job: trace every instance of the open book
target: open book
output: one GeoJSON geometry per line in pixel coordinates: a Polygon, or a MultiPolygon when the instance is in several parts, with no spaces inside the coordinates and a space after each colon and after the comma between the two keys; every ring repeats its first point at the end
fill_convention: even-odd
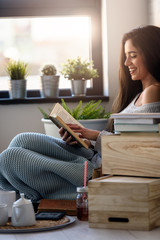
{"type": "Polygon", "coordinates": [[[84,126],[81,124],[73,117],[58,103],[57,102],[49,115],[49,117],[54,124],[59,128],[63,127],[65,130],[69,132],[72,136],[79,144],[87,149],[88,149],[88,146],[83,139],[78,136],[78,134],[73,131],[67,124],[71,123],[72,124],[76,124],[82,127],[84,126]]]}

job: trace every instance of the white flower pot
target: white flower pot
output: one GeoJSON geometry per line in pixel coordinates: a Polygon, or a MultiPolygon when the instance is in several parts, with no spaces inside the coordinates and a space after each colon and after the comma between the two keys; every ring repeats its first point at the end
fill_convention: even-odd
{"type": "Polygon", "coordinates": [[[86,128],[100,131],[105,130],[107,125],[108,119],[89,119],[85,120],[79,120],[80,123],[86,128]]]}
{"type": "Polygon", "coordinates": [[[51,136],[58,138],[61,138],[59,134],[59,129],[51,120],[42,118],[41,120],[44,124],[45,134],[51,136]]]}

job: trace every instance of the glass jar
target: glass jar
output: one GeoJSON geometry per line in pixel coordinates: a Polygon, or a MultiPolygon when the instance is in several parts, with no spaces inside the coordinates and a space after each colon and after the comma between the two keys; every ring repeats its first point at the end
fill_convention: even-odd
{"type": "Polygon", "coordinates": [[[88,220],[88,187],[77,187],[77,192],[76,203],[77,213],[77,217],[79,220],[86,221],[88,220]]]}

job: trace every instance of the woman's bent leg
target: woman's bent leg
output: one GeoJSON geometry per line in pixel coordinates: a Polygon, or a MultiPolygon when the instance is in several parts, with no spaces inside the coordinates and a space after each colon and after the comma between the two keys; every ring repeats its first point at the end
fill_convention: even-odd
{"type": "Polygon", "coordinates": [[[48,136],[44,134],[36,133],[21,133],[14,137],[9,146],[9,148],[12,147],[18,147],[26,149],[28,149],[35,152],[40,153],[47,156],[55,156],[55,148],[59,150],[57,151],[61,151],[61,156],[63,159],[65,154],[66,156],[66,151],[67,151],[74,154],[85,157],[85,158],[90,159],[93,157],[94,153],[92,149],[85,149],[84,147],[74,146],[70,146],[60,139],[52,137],[53,136],[48,136]]]}
{"type": "MultiPolygon", "coordinates": [[[[38,200],[42,198],[61,199],[74,199],[76,195],[76,186],[83,186],[84,172],[84,163],[87,159],[80,156],[77,156],[66,151],[64,151],[65,158],[61,159],[57,158],[58,154],[60,155],[63,150],[59,145],[56,149],[54,157],[46,156],[36,152],[20,147],[11,147],[12,143],[9,148],[0,154],[0,187],[6,190],[16,190],[20,192],[24,192],[27,197],[33,200],[38,200]]],[[[92,163],[88,160],[87,171],[87,179],[91,178],[93,169],[92,163]]]]}

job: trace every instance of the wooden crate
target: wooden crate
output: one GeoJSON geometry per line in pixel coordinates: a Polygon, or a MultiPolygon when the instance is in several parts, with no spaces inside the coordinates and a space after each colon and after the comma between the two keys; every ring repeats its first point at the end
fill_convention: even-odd
{"type": "Polygon", "coordinates": [[[135,176],[156,177],[160,177],[160,134],[154,134],[150,133],[146,134],[131,134],[127,134],[117,135],[106,136],[102,136],[102,174],[123,175],[135,176]]]}
{"type": "Polygon", "coordinates": [[[89,227],[98,228],[124,229],[137,230],[150,230],[160,225],[160,179],[152,178],[124,177],[126,176],[106,176],[100,178],[94,179],[89,181],[88,187],[89,221],[89,227]]]}

